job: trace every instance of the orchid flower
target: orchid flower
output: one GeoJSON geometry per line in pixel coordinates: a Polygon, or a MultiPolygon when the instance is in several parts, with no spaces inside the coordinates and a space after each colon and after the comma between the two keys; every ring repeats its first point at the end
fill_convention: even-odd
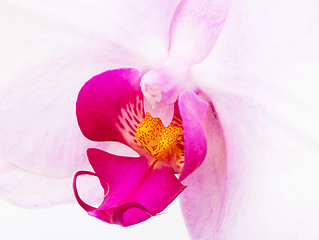
{"type": "Polygon", "coordinates": [[[217,121],[213,114],[209,115],[209,104],[203,100],[192,91],[185,91],[180,94],[178,101],[175,105],[174,114],[171,124],[165,128],[160,118],[153,118],[148,112],[144,115],[144,106],[139,74],[138,70],[128,69],[117,69],[108,71],[96,76],[86,83],[81,90],[77,102],[77,114],[79,125],[84,135],[88,138],[95,141],[116,141],[126,144],[139,153],[139,157],[135,158],[114,155],[95,148],[88,149],[87,154],[95,173],[84,171],[77,172],[74,181],[74,189],[76,198],[80,205],[91,215],[108,222],[127,226],[141,222],[162,211],[186,188],[180,182],[200,166],[206,155],[207,146],[205,132],[206,125],[211,121],[217,121]],[[86,174],[96,176],[100,179],[105,193],[103,203],[97,208],[91,206],[82,201],[77,191],[76,182],[77,177],[86,174]],[[179,181],[174,174],[180,174],[179,181]]]}
{"type": "MultiPolygon", "coordinates": [[[[2,56],[7,56],[1,63],[4,68],[2,75],[3,86],[1,90],[1,170],[0,193],[2,198],[23,206],[51,205],[74,200],[71,191],[66,186],[70,186],[73,174],[80,169],[90,169],[83,149],[90,148],[107,149],[107,143],[95,143],[84,139],[78,129],[75,114],[75,104],[79,90],[87,80],[98,73],[113,69],[134,68],[142,72],[142,92],[151,104],[144,108],[151,111],[153,106],[163,109],[159,117],[165,119],[164,114],[169,113],[165,124],[169,124],[177,97],[186,89],[196,87],[206,93],[216,109],[223,135],[219,134],[219,121],[209,121],[205,133],[207,144],[206,157],[202,164],[183,181],[186,188],[181,195],[181,205],[190,234],[195,239],[315,239],[319,236],[317,224],[319,218],[318,144],[318,106],[317,88],[318,32],[317,1],[261,1],[243,0],[231,2],[230,7],[222,1],[161,1],[122,1],[114,3],[81,3],[63,2],[31,4],[20,1],[1,3],[1,15],[9,20],[0,22],[3,29],[5,45],[2,56]],[[170,81],[174,94],[169,94],[157,80],[157,69],[167,71],[174,81],[170,81]],[[153,99],[153,90],[158,94],[159,87],[166,96],[175,96],[163,103],[156,93],[153,99]],[[187,86],[181,79],[175,76],[187,77],[187,86]],[[180,69],[177,73],[169,69],[180,69]],[[195,13],[203,13],[199,18],[195,13]]],[[[86,185],[82,191],[95,198],[95,190],[86,185]]]]}
{"type": "Polygon", "coordinates": [[[90,162],[95,172],[81,171],[76,173],[73,186],[78,203],[91,215],[107,222],[128,226],[141,222],[163,211],[185,188],[180,181],[184,180],[201,165],[206,155],[207,141],[214,150],[209,152],[218,152],[222,154],[215,160],[219,183],[215,187],[219,196],[218,203],[220,208],[224,191],[225,171],[225,151],[220,124],[213,105],[208,101],[204,100],[200,89],[195,92],[183,89],[192,87],[190,69],[193,64],[202,61],[207,55],[213,46],[225,20],[228,8],[221,1],[200,3],[189,1],[182,1],[178,6],[173,16],[169,34],[169,49],[168,58],[162,66],[156,67],[141,73],[136,69],[124,69],[110,70],[98,75],[90,80],[82,87],[77,100],[77,119],[82,132],[88,139],[95,141],[113,141],[120,142],[132,148],[139,154],[139,158],[134,158],[114,155],[94,148],[88,149],[87,153],[90,162]],[[77,177],[82,175],[92,175],[98,177],[104,190],[104,196],[102,204],[97,208],[91,206],[84,202],[79,196],[76,183],[77,177]],[[185,40],[192,32],[196,25],[200,30],[195,38],[189,38],[190,42],[185,40]],[[189,26],[181,29],[181,23],[189,26]],[[150,113],[155,114],[158,118],[153,118],[150,113]],[[174,174],[180,174],[178,180],[174,174]]]}

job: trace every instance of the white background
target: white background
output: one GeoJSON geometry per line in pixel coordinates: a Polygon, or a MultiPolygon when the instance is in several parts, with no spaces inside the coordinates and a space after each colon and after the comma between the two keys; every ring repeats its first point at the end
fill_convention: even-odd
{"type": "Polygon", "coordinates": [[[180,209],[178,200],[175,200],[160,216],[154,217],[143,223],[133,226],[125,228],[118,226],[105,223],[88,215],[79,205],[66,205],[40,209],[22,209],[0,200],[0,229],[1,239],[5,240],[10,239],[37,240],[39,239],[44,240],[82,239],[103,240],[140,240],[144,239],[153,240],[189,240],[187,232],[180,209]]]}

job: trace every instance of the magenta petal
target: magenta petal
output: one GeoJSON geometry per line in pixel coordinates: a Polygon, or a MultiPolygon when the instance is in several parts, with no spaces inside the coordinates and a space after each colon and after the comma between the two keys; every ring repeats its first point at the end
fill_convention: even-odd
{"type": "MultiPolygon", "coordinates": [[[[145,207],[154,215],[162,211],[182,192],[185,188],[177,179],[174,174],[170,168],[163,168],[159,169],[154,169],[150,172],[147,175],[137,190],[134,195],[133,200],[141,204],[145,207]]],[[[136,211],[131,210],[126,212],[124,220],[124,225],[129,225],[137,223],[135,215],[136,211]]]]}
{"type": "Polygon", "coordinates": [[[208,103],[201,99],[192,91],[187,90],[182,93],[179,98],[179,109],[183,123],[184,135],[184,147],[185,163],[179,179],[182,181],[190,174],[199,167],[202,163],[206,155],[207,147],[206,139],[205,130],[207,126],[208,116],[208,110],[209,106],[208,103]]]}
{"type": "MultiPolygon", "coordinates": [[[[142,97],[142,93],[139,87],[140,79],[140,74],[138,70],[132,69],[117,69],[115,70],[107,71],[94,77],[83,86],[78,96],[76,107],[76,112],[79,126],[82,132],[88,139],[96,141],[105,141],[109,140],[127,143],[119,129],[121,125],[119,121],[119,117],[124,115],[120,112],[122,111],[132,104],[135,106],[128,109],[137,115],[143,111],[142,97]]],[[[132,120],[124,122],[131,128],[135,127],[130,124],[132,120]]]]}
{"type": "Polygon", "coordinates": [[[106,195],[101,205],[96,209],[78,200],[80,204],[89,214],[107,222],[127,226],[135,224],[144,221],[150,217],[154,216],[165,209],[185,188],[178,180],[169,168],[154,169],[148,165],[148,160],[144,157],[140,157],[136,158],[116,156],[97,149],[88,149],[88,156],[91,164],[96,174],[88,173],[89,174],[98,176],[106,195]]]}
{"type": "Polygon", "coordinates": [[[152,216],[154,215],[147,209],[142,205],[136,202],[128,202],[120,205],[114,210],[112,218],[112,222],[123,226],[129,226],[146,220],[152,216]],[[130,213],[129,217],[127,217],[127,213],[130,213]]]}
{"type": "Polygon", "coordinates": [[[88,157],[91,164],[96,174],[103,177],[107,182],[100,180],[101,184],[105,191],[105,195],[108,191],[108,193],[103,202],[104,207],[113,207],[121,203],[122,200],[134,190],[137,185],[141,182],[145,175],[149,170],[148,160],[144,156],[138,157],[125,157],[113,155],[98,149],[92,149],[87,150],[88,157]]]}

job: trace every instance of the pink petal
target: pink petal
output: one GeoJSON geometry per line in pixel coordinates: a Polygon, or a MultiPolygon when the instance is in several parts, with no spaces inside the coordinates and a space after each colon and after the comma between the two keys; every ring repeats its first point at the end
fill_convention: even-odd
{"type": "MultiPolygon", "coordinates": [[[[207,89],[219,115],[225,137],[227,162],[225,198],[220,216],[216,225],[213,220],[201,219],[197,226],[191,224],[189,229],[195,239],[213,239],[283,239],[318,239],[319,203],[318,129],[318,69],[317,62],[319,50],[317,43],[318,35],[317,1],[264,1],[258,2],[245,0],[234,3],[223,30],[211,56],[193,72],[201,89],[207,89]]],[[[207,192],[207,199],[200,203],[200,207],[208,211],[212,209],[207,202],[212,201],[215,191],[207,192]]],[[[187,201],[188,206],[198,206],[198,202],[187,201]]],[[[184,215],[189,217],[189,208],[184,215]]],[[[206,177],[213,173],[206,172],[206,177]]],[[[188,222],[193,221],[190,217],[188,222]]]]}
{"type": "Polygon", "coordinates": [[[119,66],[131,66],[149,68],[156,65],[167,57],[169,28],[172,17],[179,2],[178,0],[166,0],[158,2],[143,0],[137,0],[133,2],[128,0],[112,1],[96,0],[92,5],[84,1],[66,2],[59,0],[54,3],[32,0],[27,3],[20,1],[3,1],[1,16],[8,21],[0,26],[5,34],[2,39],[5,44],[4,50],[10,61],[4,62],[11,70],[17,70],[20,66],[27,70],[36,65],[47,66],[41,63],[41,60],[48,60],[54,57],[63,56],[64,61],[72,63],[84,61],[87,65],[83,63],[81,67],[90,67],[92,71],[99,72],[104,71],[105,67],[112,68],[119,66]]]}
{"type": "Polygon", "coordinates": [[[207,148],[206,141],[205,128],[207,127],[208,117],[208,103],[199,98],[193,91],[187,90],[180,94],[178,103],[179,107],[180,114],[183,122],[184,140],[184,151],[185,161],[184,166],[179,179],[182,181],[190,174],[199,167],[202,163],[206,155],[207,148]]]}
{"type": "Polygon", "coordinates": [[[203,61],[211,51],[217,40],[226,18],[229,8],[229,1],[219,0],[203,0],[199,1],[195,0],[182,0],[180,3],[174,15],[170,29],[170,57],[183,60],[194,64],[203,61]]]}
{"type": "Polygon", "coordinates": [[[78,128],[75,113],[75,104],[78,92],[85,82],[91,77],[100,72],[117,67],[134,66],[144,70],[161,63],[168,53],[168,34],[170,22],[178,1],[153,2],[149,1],[94,1],[93,5],[86,1],[68,2],[63,1],[47,2],[32,0],[27,3],[23,1],[2,1],[0,10],[3,21],[0,24],[2,34],[1,57],[0,61],[2,65],[0,95],[1,100],[0,109],[1,119],[0,154],[2,159],[11,162],[30,173],[52,176],[65,177],[71,177],[77,169],[89,168],[84,150],[89,147],[105,147],[105,144],[92,143],[84,138],[78,128]],[[142,14],[147,9],[148,15],[142,14]]]}
{"type": "MultiPolygon", "coordinates": [[[[207,138],[207,153],[205,159],[202,163],[199,168],[187,177],[184,182],[188,187],[181,196],[181,205],[187,225],[194,239],[208,239],[214,237],[210,234],[212,226],[216,226],[219,218],[224,198],[225,191],[226,159],[226,148],[222,129],[215,109],[211,102],[210,102],[206,118],[207,123],[204,127],[207,138]]],[[[196,106],[190,109],[197,109],[199,115],[202,116],[205,111],[199,109],[196,103],[196,106]]],[[[210,101],[202,93],[198,94],[207,101],[210,101]]]]}
{"type": "Polygon", "coordinates": [[[124,134],[130,134],[134,137],[137,124],[142,121],[144,116],[143,103],[143,97],[139,86],[140,78],[140,72],[134,69],[118,69],[105,72],[94,77],[83,86],[79,94],[76,106],[77,108],[77,113],[78,123],[84,136],[94,141],[115,141],[130,144],[126,142],[124,134]]]}
{"type": "Polygon", "coordinates": [[[2,116],[0,119],[1,128],[0,145],[0,154],[2,159],[12,163],[23,169],[32,173],[54,177],[71,177],[78,168],[88,168],[89,164],[87,163],[85,153],[79,149],[85,149],[89,146],[101,147],[105,147],[105,144],[99,143],[92,143],[83,137],[76,123],[75,108],[75,104],[77,92],[80,88],[76,82],[58,81],[47,82],[40,80],[38,73],[40,72],[47,77],[52,76],[53,72],[59,70],[53,68],[48,72],[36,71],[27,77],[33,78],[28,81],[19,83],[13,88],[1,96],[1,100],[0,111],[2,116]],[[70,82],[74,84],[73,88],[69,87],[70,82]]]}
{"type": "Polygon", "coordinates": [[[90,162],[96,174],[103,177],[106,181],[101,181],[101,184],[106,193],[109,192],[108,195],[104,198],[103,205],[105,207],[111,207],[120,204],[121,201],[133,191],[134,191],[137,185],[143,180],[144,176],[149,170],[148,160],[144,156],[140,157],[125,157],[113,155],[98,149],[88,149],[87,153],[90,162]]]}
{"type": "MultiPolygon", "coordinates": [[[[101,219],[101,220],[126,226],[132,225],[144,221],[162,211],[182,192],[185,187],[178,181],[171,170],[167,168],[157,169],[149,167],[147,159],[144,157],[133,158],[116,156],[97,149],[88,149],[88,155],[89,159],[98,177],[100,178],[101,184],[104,189],[106,195],[103,202],[100,207],[96,208],[86,205],[77,198],[81,206],[91,215],[101,219]]],[[[76,185],[74,185],[75,192],[77,197],[76,185]]]]}

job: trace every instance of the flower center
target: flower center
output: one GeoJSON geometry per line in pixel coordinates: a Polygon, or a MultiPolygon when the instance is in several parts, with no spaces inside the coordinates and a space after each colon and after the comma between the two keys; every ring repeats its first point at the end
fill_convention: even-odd
{"type": "Polygon", "coordinates": [[[183,157],[183,136],[182,138],[183,131],[182,126],[177,126],[173,122],[167,127],[164,126],[160,118],[154,118],[147,112],[145,118],[137,127],[135,136],[138,140],[143,146],[151,155],[155,159],[150,163],[158,162],[162,165],[169,165],[174,169],[176,173],[180,172],[182,167],[180,164],[184,162],[183,157]]]}

